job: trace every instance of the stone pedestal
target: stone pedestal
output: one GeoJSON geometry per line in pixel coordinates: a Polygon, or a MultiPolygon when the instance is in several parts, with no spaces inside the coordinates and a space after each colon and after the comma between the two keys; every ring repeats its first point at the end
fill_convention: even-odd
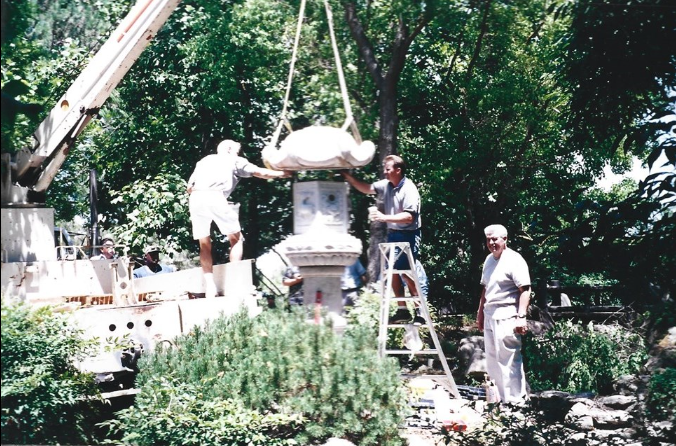
{"type": "Polygon", "coordinates": [[[343,312],[342,294],[340,284],[340,279],[346,267],[352,264],[362,252],[362,241],[348,234],[349,216],[347,201],[347,184],[340,182],[317,182],[294,183],[294,235],[280,243],[280,247],[293,265],[299,267],[303,282],[304,302],[306,306],[315,305],[318,291],[322,292],[322,305],[331,314],[339,316],[343,312]]]}

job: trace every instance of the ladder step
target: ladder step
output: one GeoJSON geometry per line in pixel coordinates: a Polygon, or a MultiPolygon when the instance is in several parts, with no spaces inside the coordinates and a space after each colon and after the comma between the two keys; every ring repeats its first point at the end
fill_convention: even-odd
{"type": "Polygon", "coordinates": [[[426,349],[415,351],[410,350],[406,349],[402,349],[400,350],[385,350],[386,355],[387,354],[398,355],[421,355],[434,354],[438,354],[438,351],[435,349],[426,349]]]}
{"type": "Polygon", "coordinates": [[[389,299],[393,301],[420,301],[420,297],[418,296],[411,296],[401,297],[391,296],[389,299]]]}

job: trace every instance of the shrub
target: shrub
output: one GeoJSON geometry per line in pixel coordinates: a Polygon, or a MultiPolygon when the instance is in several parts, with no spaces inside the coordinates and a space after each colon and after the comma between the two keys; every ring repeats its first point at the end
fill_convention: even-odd
{"type": "MultiPolygon", "coordinates": [[[[291,437],[298,432],[304,420],[300,416],[281,414],[262,414],[244,407],[234,399],[206,399],[197,385],[180,383],[175,379],[153,376],[144,385],[143,394],[151,397],[139,396],[133,406],[118,413],[118,418],[102,423],[110,429],[111,434],[121,437],[120,444],[159,444],[169,446],[206,445],[210,444],[217,445],[280,446],[297,444],[291,437]],[[129,425],[134,425],[134,429],[128,429],[129,425]]],[[[111,441],[112,445],[119,441],[111,441]]]]}
{"type": "Polygon", "coordinates": [[[533,390],[559,390],[573,393],[588,391],[604,394],[611,391],[614,379],[622,375],[637,373],[647,357],[647,353],[643,340],[638,334],[625,330],[618,326],[604,326],[604,332],[597,331],[591,323],[587,325],[567,321],[556,323],[553,328],[541,337],[528,336],[524,345],[524,357],[528,382],[533,390]]]}
{"type": "Polygon", "coordinates": [[[94,426],[97,407],[101,400],[92,375],[79,372],[74,365],[74,361],[83,359],[94,351],[92,341],[83,340],[81,331],[64,315],[52,312],[48,307],[33,310],[24,304],[7,304],[2,300],[2,356],[2,443],[35,444],[71,444],[94,443],[94,426]]]}
{"type": "Polygon", "coordinates": [[[345,438],[359,445],[388,445],[401,443],[397,427],[403,420],[406,402],[396,363],[390,358],[380,359],[377,354],[376,340],[368,330],[351,330],[341,337],[334,334],[332,327],[307,323],[300,310],[297,314],[270,309],[253,319],[243,312],[227,318],[221,318],[176,339],[174,348],[160,348],[140,361],[141,374],[136,379],[141,391],[137,398],[136,407],[120,413],[113,427],[124,432],[127,440],[139,444],[219,444],[200,435],[209,431],[208,423],[218,423],[218,432],[232,444],[283,444],[291,437],[302,444],[334,437],[345,438]],[[262,423],[254,442],[248,422],[234,422],[254,419],[262,423]],[[156,377],[171,378],[161,384],[156,377]],[[184,383],[185,387],[177,388],[174,382],[184,383]],[[162,423],[152,419],[160,414],[162,423]]]}
{"type": "Polygon", "coordinates": [[[647,410],[647,414],[651,419],[658,420],[668,420],[675,421],[676,407],[676,368],[668,368],[652,374],[649,384],[649,392],[646,402],[647,410]]]}

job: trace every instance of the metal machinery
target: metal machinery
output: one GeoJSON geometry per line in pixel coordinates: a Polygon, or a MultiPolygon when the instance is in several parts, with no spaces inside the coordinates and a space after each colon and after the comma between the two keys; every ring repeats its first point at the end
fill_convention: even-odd
{"type": "MultiPolygon", "coordinates": [[[[89,335],[104,339],[129,337],[138,354],[139,349],[151,350],[157,343],[167,341],[220,312],[233,313],[245,304],[253,313],[258,309],[252,284],[251,261],[215,266],[215,276],[220,293],[226,296],[210,299],[188,299],[188,291],[202,291],[202,272],[198,268],[155,277],[132,279],[129,262],[125,257],[115,260],[91,260],[74,257],[58,258],[54,238],[54,210],[45,206],[45,194],[78,137],[149,43],[179,4],[181,0],[139,0],[63,96],[58,101],[33,135],[33,145],[20,151],[13,157],[9,153],[2,154],[2,296],[35,304],[54,304],[70,307],[89,335]]],[[[131,372],[128,354],[103,354],[91,359],[83,368],[100,374],[102,381],[115,379],[115,374],[131,372]]],[[[109,386],[113,393],[127,390],[109,386]]]]}

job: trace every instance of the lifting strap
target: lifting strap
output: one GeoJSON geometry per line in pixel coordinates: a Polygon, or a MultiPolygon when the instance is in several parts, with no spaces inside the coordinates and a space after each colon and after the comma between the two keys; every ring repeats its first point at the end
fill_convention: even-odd
{"type": "MultiPolygon", "coordinates": [[[[346,118],[341,130],[345,131],[350,126],[355,140],[359,145],[362,142],[360,134],[353,116],[346,85],[341,60],[336,41],[333,25],[333,15],[328,0],[324,0],[330,37],[333,51],[346,118]]],[[[280,120],[274,132],[269,146],[276,147],[280,135],[283,127],[286,127],[289,133],[293,132],[291,125],[287,118],[288,104],[295,68],[297,57],[302,25],[305,15],[306,0],[301,0],[300,8],[290,66],[285,95],[280,120]]]]}

